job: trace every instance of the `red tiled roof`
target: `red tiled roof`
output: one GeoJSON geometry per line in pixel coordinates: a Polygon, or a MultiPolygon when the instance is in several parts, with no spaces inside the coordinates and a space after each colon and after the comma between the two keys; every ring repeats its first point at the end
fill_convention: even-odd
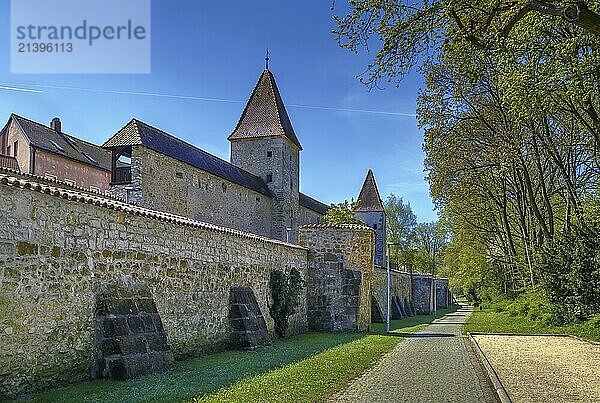
{"type": "Polygon", "coordinates": [[[265,69],[259,79],[234,130],[228,138],[228,140],[238,140],[268,137],[284,137],[288,139],[302,151],[302,148],[293,128],[275,81],[273,74],[267,69],[265,69]]]}
{"type": "Polygon", "coordinates": [[[369,169],[365,180],[363,184],[362,188],[358,197],[359,203],[358,207],[356,211],[385,211],[379,193],[372,170],[369,169]]]}

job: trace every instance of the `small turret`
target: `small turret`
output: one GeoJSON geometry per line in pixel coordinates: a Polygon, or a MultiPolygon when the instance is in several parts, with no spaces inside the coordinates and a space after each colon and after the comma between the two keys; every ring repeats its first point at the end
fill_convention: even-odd
{"type": "Polygon", "coordinates": [[[376,233],[375,248],[375,265],[380,266],[384,266],[386,253],[385,249],[386,237],[386,220],[385,211],[376,183],[372,170],[369,170],[358,197],[359,204],[355,216],[358,219],[364,222],[370,227],[374,229],[376,233]]]}

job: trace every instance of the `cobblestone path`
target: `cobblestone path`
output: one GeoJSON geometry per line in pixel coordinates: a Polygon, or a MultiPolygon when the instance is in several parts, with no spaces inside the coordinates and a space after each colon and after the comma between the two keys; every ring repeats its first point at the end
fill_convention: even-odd
{"type": "Polygon", "coordinates": [[[455,402],[461,403],[474,402],[498,402],[496,395],[477,359],[467,338],[461,335],[462,325],[472,312],[472,307],[464,306],[457,311],[430,325],[419,333],[409,335],[373,367],[364,374],[350,383],[343,391],[331,397],[330,402],[455,402]]]}

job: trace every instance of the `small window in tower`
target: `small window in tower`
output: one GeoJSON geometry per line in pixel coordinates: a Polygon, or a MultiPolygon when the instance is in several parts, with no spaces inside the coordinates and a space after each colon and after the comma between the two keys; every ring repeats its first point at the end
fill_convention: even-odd
{"type": "Polygon", "coordinates": [[[271,183],[273,180],[272,174],[267,174],[266,177],[266,181],[267,183],[271,183]]]}
{"type": "Polygon", "coordinates": [[[222,185],[222,189],[224,193],[227,191],[227,186],[223,181],[222,185]]]}
{"type": "Polygon", "coordinates": [[[16,157],[17,157],[18,149],[18,141],[15,141],[13,145],[13,156],[16,157]]]}
{"type": "Polygon", "coordinates": [[[267,151],[267,157],[272,157],[272,151],[267,151]]]}
{"type": "Polygon", "coordinates": [[[181,171],[176,171],[176,177],[179,178],[183,178],[183,172],[181,171]]]}
{"type": "Polygon", "coordinates": [[[377,224],[374,224],[373,227],[374,230],[377,230],[377,224]]]}

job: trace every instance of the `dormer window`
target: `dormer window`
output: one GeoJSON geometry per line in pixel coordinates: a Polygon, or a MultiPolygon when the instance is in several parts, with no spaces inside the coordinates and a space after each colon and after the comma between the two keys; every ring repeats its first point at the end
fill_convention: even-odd
{"type": "Polygon", "coordinates": [[[268,158],[272,157],[272,151],[267,151],[267,157],[270,157],[268,158]]]}
{"type": "Polygon", "coordinates": [[[61,152],[65,152],[64,148],[57,143],[52,140],[49,140],[52,145],[59,151],[61,152]]]}
{"type": "Polygon", "coordinates": [[[95,164],[97,164],[97,161],[90,155],[86,153],[83,153],[84,156],[91,162],[95,164]]]}

